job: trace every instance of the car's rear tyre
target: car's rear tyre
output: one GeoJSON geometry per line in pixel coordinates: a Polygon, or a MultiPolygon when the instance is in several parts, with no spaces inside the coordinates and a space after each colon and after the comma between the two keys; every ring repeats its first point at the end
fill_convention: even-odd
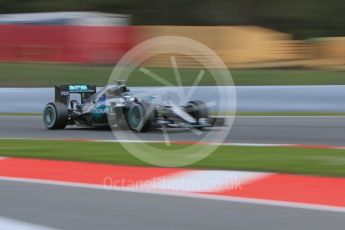
{"type": "Polygon", "coordinates": [[[129,128],[137,132],[145,132],[151,129],[153,118],[153,114],[152,110],[149,115],[148,113],[149,107],[139,103],[133,103],[130,108],[127,115],[127,121],[129,128]]]}
{"type": "Polygon", "coordinates": [[[67,124],[68,120],[68,111],[67,107],[63,104],[58,102],[54,103],[48,103],[45,107],[43,113],[43,122],[46,128],[51,130],[56,129],[64,129],[67,124]]]}
{"type": "MultiPolygon", "coordinates": [[[[187,109],[187,113],[193,117],[195,119],[196,119],[198,125],[202,125],[207,122],[207,120],[209,116],[208,109],[206,103],[200,100],[194,100],[196,101],[192,101],[188,102],[186,107],[187,109]]],[[[202,128],[201,126],[200,128],[202,128]]]]}

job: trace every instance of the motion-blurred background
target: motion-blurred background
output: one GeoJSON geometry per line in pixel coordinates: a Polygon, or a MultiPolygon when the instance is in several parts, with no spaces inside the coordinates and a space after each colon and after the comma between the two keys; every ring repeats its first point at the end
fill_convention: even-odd
{"type": "MultiPolygon", "coordinates": [[[[292,1],[274,0],[255,1],[251,0],[168,0],[164,1],[152,0],[143,1],[133,0],[22,0],[0,0],[0,62],[54,62],[96,64],[113,64],[127,51],[135,44],[148,38],[163,35],[176,35],[189,37],[200,41],[218,53],[229,67],[236,68],[301,68],[311,68],[344,69],[345,59],[345,37],[340,37],[345,34],[345,18],[343,14],[345,7],[344,1],[336,0],[327,3],[315,0],[292,1]]],[[[157,58],[148,63],[153,66],[166,66],[164,58],[157,58]]],[[[193,62],[187,61],[182,64],[187,67],[193,66],[193,62]]]]}

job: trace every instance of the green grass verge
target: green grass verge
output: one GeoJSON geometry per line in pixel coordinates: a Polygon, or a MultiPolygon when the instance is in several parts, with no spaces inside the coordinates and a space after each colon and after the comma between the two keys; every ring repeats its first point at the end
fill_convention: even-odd
{"type": "MultiPolygon", "coordinates": [[[[221,146],[212,154],[206,158],[188,167],[196,168],[240,170],[261,171],[302,174],[329,176],[345,177],[345,150],[323,149],[309,149],[286,147],[254,147],[232,146],[221,146]]],[[[113,164],[137,165],[148,166],[148,165],[130,154],[118,143],[95,143],[73,142],[38,140],[0,140],[0,156],[38,158],[77,161],[95,162],[113,164]]],[[[161,144],[156,145],[160,148],[166,148],[166,146],[161,144]]],[[[180,146],[174,148],[180,148],[180,146]]]]}
{"type": "MultiPolygon", "coordinates": [[[[93,84],[100,86],[104,86],[107,82],[112,72],[113,66],[91,66],[71,64],[26,63],[0,63],[0,87],[44,87],[62,84],[78,84],[82,83],[93,84]]],[[[231,70],[232,75],[235,85],[328,85],[344,85],[345,81],[344,72],[330,71],[306,70],[262,70],[231,70]]],[[[130,80],[126,83],[130,86],[157,86],[161,84],[137,70],[135,70],[130,77],[130,80]]],[[[180,70],[180,74],[184,85],[192,85],[194,81],[199,73],[200,69],[185,68],[180,70]]],[[[148,68],[153,72],[161,76],[172,83],[176,84],[174,73],[171,68],[148,68]]],[[[214,85],[215,81],[207,70],[199,85],[214,85]]]]}
{"type": "Polygon", "coordinates": [[[0,116],[42,116],[42,113],[0,113],[0,116]]]}

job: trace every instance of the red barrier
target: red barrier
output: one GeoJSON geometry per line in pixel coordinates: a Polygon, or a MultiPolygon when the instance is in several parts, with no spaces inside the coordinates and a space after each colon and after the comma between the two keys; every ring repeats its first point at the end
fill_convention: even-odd
{"type": "Polygon", "coordinates": [[[134,34],[134,28],[125,26],[59,26],[14,25],[0,25],[0,61],[36,61],[59,62],[88,63],[114,63],[126,52],[132,47],[134,34]]]}

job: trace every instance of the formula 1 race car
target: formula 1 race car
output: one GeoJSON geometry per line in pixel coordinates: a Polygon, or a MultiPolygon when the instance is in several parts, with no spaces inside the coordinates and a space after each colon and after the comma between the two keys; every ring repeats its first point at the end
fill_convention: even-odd
{"type": "Polygon", "coordinates": [[[44,124],[47,129],[63,129],[68,125],[91,126],[108,126],[121,129],[129,128],[137,132],[144,132],[154,128],[166,127],[195,128],[200,129],[211,126],[209,121],[208,110],[205,103],[199,100],[191,101],[182,106],[176,105],[172,103],[154,100],[154,96],[147,98],[138,98],[133,96],[128,88],[119,81],[116,85],[104,87],[96,93],[96,86],[90,85],[67,85],[55,86],[55,102],[48,103],[45,107],[43,113],[43,120],[44,124]],[[80,94],[80,99],[76,100],[71,98],[72,94],[80,94]]]}

